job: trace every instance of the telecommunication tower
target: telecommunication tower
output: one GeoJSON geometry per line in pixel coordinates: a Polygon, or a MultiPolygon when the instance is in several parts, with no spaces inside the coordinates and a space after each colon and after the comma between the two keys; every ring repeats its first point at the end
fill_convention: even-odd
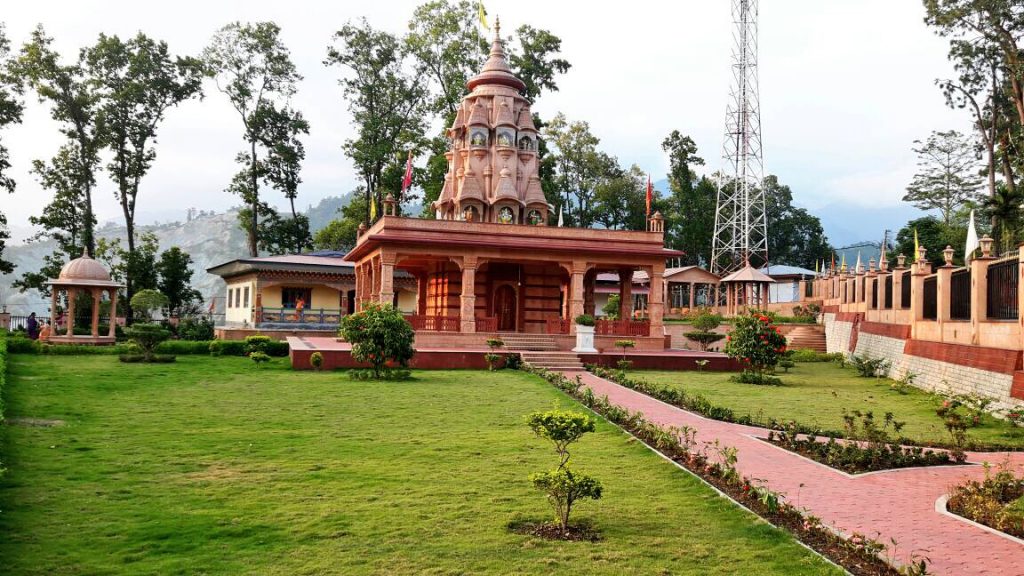
{"type": "Polygon", "coordinates": [[[722,275],[731,273],[749,264],[756,266],[767,266],[767,229],[765,200],[763,188],[763,164],[759,105],[757,56],[758,0],[732,0],[732,12],[734,24],[732,63],[733,78],[726,116],[726,125],[722,156],[724,165],[718,179],[717,203],[712,247],[711,272],[722,275]]]}

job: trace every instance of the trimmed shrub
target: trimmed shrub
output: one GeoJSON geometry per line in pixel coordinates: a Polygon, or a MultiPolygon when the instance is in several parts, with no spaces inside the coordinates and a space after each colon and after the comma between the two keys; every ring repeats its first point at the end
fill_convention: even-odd
{"type": "Polygon", "coordinates": [[[210,341],[167,340],[161,343],[156,347],[155,351],[162,354],[190,355],[201,354],[205,354],[209,352],[210,341]]]}
{"type": "Polygon", "coordinates": [[[262,364],[270,361],[270,356],[263,352],[259,351],[254,351],[249,353],[249,357],[255,364],[259,368],[262,364]]]}
{"type": "Polygon", "coordinates": [[[536,412],[527,416],[527,424],[536,435],[552,442],[559,459],[559,464],[555,469],[545,472],[531,474],[529,478],[534,487],[545,493],[556,514],[556,522],[560,531],[564,535],[568,532],[570,515],[573,504],[582,499],[599,499],[602,494],[602,485],[598,480],[585,474],[575,473],[568,468],[569,457],[568,446],[577,441],[585,434],[595,430],[595,420],[587,414],[558,410],[551,410],[544,412],[536,412]]]}
{"type": "Polygon", "coordinates": [[[692,332],[687,332],[683,334],[685,337],[697,343],[701,350],[702,351],[708,351],[711,345],[725,338],[727,335],[715,332],[704,332],[694,331],[692,332]]]}
{"type": "Polygon", "coordinates": [[[389,304],[369,303],[359,312],[342,317],[340,333],[352,346],[351,356],[357,361],[369,363],[376,379],[383,379],[389,369],[388,363],[396,363],[405,369],[415,353],[413,346],[414,334],[412,327],[401,312],[389,304]]]}
{"type": "Polygon", "coordinates": [[[34,354],[39,353],[41,345],[39,342],[20,335],[5,337],[6,349],[9,353],[27,353],[34,354]]]}
{"type": "Polygon", "coordinates": [[[270,336],[260,335],[252,335],[245,338],[248,353],[259,352],[266,353],[271,340],[270,336]]]}
{"type": "Polygon", "coordinates": [[[168,339],[170,335],[169,331],[154,323],[137,323],[128,328],[126,332],[132,343],[136,344],[140,348],[147,361],[153,361],[156,346],[168,339]]]}
{"type": "Polygon", "coordinates": [[[596,323],[595,319],[592,315],[588,314],[582,314],[577,316],[574,320],[577,325],[594,327],[596,323]]]}
{"type": "Polygon", "coordinates": [[[319,372],[322,368],[324,358],[321,352],[313,352],[310,357],[310,364],[313,369],[319,372]]]}

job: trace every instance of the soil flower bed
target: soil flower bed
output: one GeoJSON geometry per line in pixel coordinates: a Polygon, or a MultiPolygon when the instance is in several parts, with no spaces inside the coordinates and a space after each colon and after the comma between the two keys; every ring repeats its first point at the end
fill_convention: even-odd
{"type": "Polygon", "coordinates": [[[981,481],[972,480],[954,488],[947,503],[947,507],[950,511],[963,517],[1019,538],[1024,538],[1024,478],[1017,478],[1009,469],[1001,469],[993,474],[986,464],[986,477],[981,481]]]}

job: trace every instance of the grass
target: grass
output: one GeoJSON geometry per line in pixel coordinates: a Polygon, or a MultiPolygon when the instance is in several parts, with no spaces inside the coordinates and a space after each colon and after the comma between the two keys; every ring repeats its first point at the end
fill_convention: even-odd
{"type": "MultiPolygon", "coordinates": [[[[914,388],[902,395],[890,388],[891,380],[859,377],[852,368],[841,368],[832,362],[817,363],[798,363],[786,373],[778,372],[784,386],[761,386],[731,382],[729,373],[707,372],[633,371],[631,375],[656,383],[680,387],[689,394],[706,396],[713,404],[733,409],[738,417],[748,414],[764,422],[772,418],[781,421],[794,420],[799,423],[819,427],[824,430],[843,430],[843,410],[873,411],[877,420],[891,411],[897,420],[906,421],[902,436],[924,442],[949,442],[950,438],[941,418],[934,413],[942,400],[939,396],[914,388]]],[[[994,444],[1024,447],[1024,430],[987,415],[980,426],[968,429],[968,439],[984,444],[994,444]]]]}
{"type": "Polygon", "coordinates": [[[0,570],[7,575],[105,574],[707,574],[837,574],[787,535],[741,510],[604,421],[575,448],[573,464],[604,482],[605,499],[580,505],[575,517],[592,521],[603,534],[602,542],[554,542],[510,533],[505,526],[514,519],[546,519],[551,515],[542,495],[531,488],[526,475],[553,466],[554,452],[526,428],[523,415],[555,406],[583,408],[536,377],[524,373],[465,371],[415,372],[416,380],[394,383],[355,382],[338,373],[291,372],[280,359],[258,372],[247,358],[182,357],[170,365],[125,365],[110,357],[55,358],[14,355],[7,392],[8,417],[62,420],[65,424],[51,427],[16,425],[1,426],[7,474],[0,482],[0,570]]]}

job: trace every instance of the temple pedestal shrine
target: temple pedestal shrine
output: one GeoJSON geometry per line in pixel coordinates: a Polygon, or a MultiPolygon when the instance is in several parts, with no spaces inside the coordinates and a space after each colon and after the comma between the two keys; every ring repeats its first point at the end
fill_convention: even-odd
{"type": "Polygon", "coordinates": [[[449,133],[448,169],[440,197],[433,204],[436,220],[398,217],[393,199],[385,200],[384,215],[361,235],[345,259],[355,263],[357,307],[371,301],[393,303],[395,271],[404,271],[416,279],[418,293],[416,313],[408,317],[417,333],[417,346],[479,346],[491,333],[549,334],[562,350],[572,349],[576,327],[573,319],[583,313],[594,314],[594,288],[599,272],[620,275],[620,320],[597,323],[597,349],[613,349],[614,340],[627,337],[636,341],[638,350],[662,350],[666,347],[663,326],[665,261],[681,254],[665,248],[663,219],[656,213],[649,219],[647,231],[623,231],[556,227],[548,225],[552,212],[541,187],[537,154],[538,136],[527,99],[520,94],[526,85],[511,72],[497,34],[482,71],[467,82],[468,93],[463,99],[449,133]],[[631,289],[635,271],[645,272],[650,283],[645,317],[634,315],[631,289]]]}

